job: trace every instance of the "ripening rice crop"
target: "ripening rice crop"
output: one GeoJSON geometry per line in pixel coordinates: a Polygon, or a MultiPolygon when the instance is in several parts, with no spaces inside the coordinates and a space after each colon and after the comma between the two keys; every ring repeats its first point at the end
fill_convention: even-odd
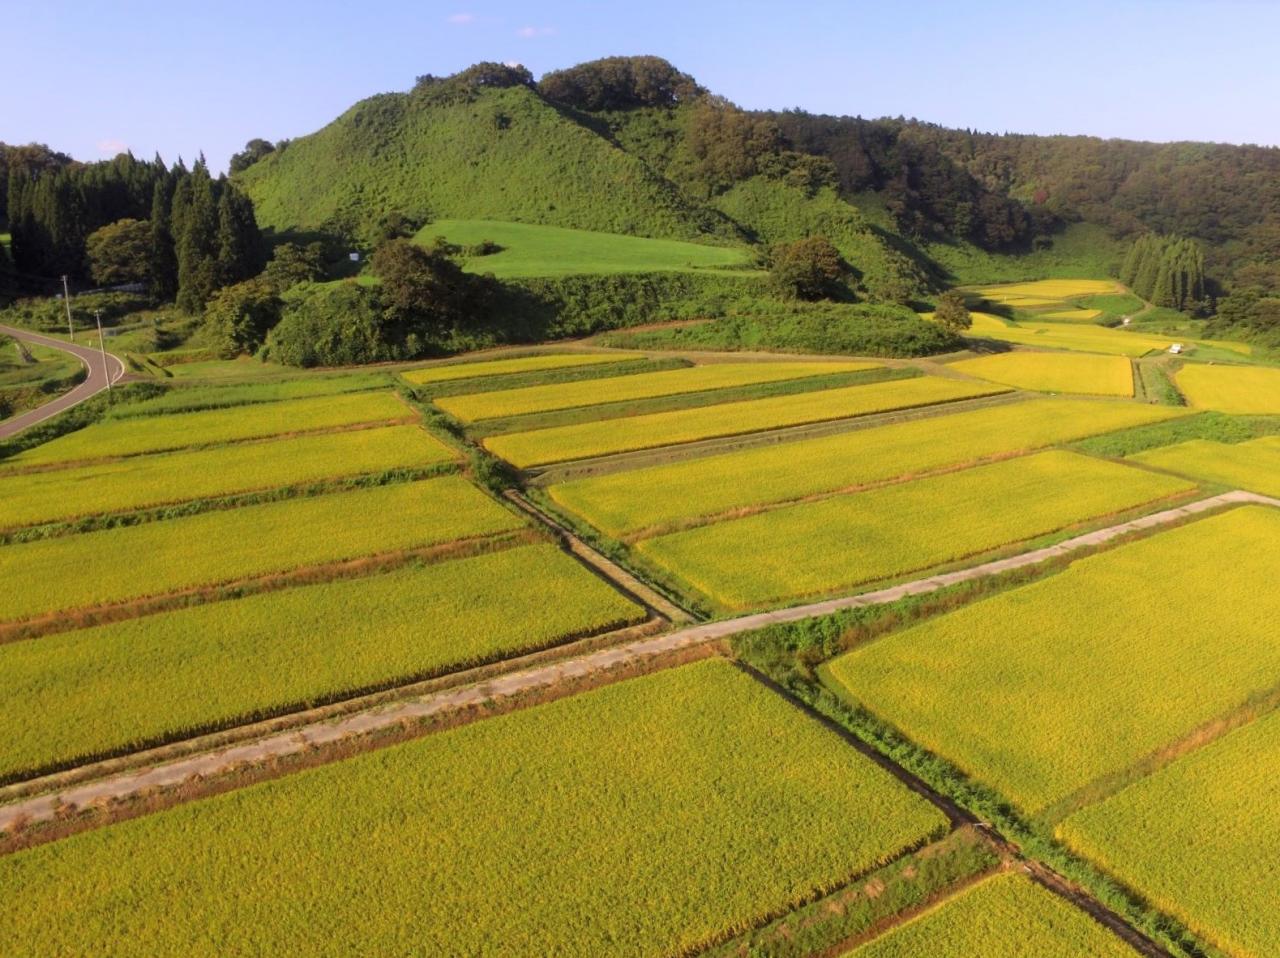
{"type": "Polygon", "coordinates": [[[1201,936],[1231,955],[1250,956],[1272,954],[1280,936],[1280,877],[1275,866],[1275,850],[1280,847],[1280,815],[1275,814],[1275,783],[1280,780],[1280,713],[1273,712],[1139,780],[1099,804],[1076,813],[1059,827],[1059,836],[1079,852],[1092,859],[1161,910],[1175,915],[1201,936]]]}
{"type": "Polygon", "coordinates": [[[609,353],[579,353],[561,354],[546,353],[508,359],[442,364],[402,373],[404,380],[416,385],[444,382],[481,377],[612,363],[636,362],[642,360],[643,356],[609,353]]]}
{"type": "Polygon", "coordinates": [[[1024,345],[1123,356],[1138,357],[1153,351],[1162,351],[1168,348],[1175,340],[1085,324],[1068,324],[1049,322],[1028,322],[1012,324],[992,315],[974,312],[972,316],[971,335],[1024,345]]]}
{"type": "Polygon", "coordinates": [[[983,379],[1020,388],[1040,391],[1127,397],[1134,395],[1133,375],[1130,361],[1124,357],[1100,356],[1066,353],[1017,351],[970,359],[951,364],[949,368],[983,379]]]}
{"type": "Polygon", "coordinates": [[[417,426],[403,425],[305,436],[136,458],[47,472],[0,475],[0,529],[107,513],[124,512],[154,506],[398,469],[421,469],[456,459],[456,453],[417,426]]]}
{"type": "Polygon", "coordinates": [[[1151,450],[1131,457],[1133,461],[1205,480],[1270,496],[1280,497],[1280,436],[1269,436],[1237,444],[1229,444],[1203,440],[1194,440],[1168,447],[1151,450]]]}
{"type": "Polygon", "coordinates": [[[567,637],[590,634],[643,620],[645,612],[552,545],[535,545],[366,577],[304,586],[0,645],[0,733],[6,745],[0,758],[0,778],[41,767],[133,747],[196,729],[232,724],[299,705],[323,701],[554,645],[567,637]]]}
{"type": "Polygon", "coordinates": [[[91,954],[109,939],[116,958],[244,955],[462,955],[661,956],[688,953],[847,880],[946,828],[942,815],[830,731],[722,660],[708,660],[502,715],[0,858],[0,925],[33,954],[91,954]]]}
{"type": "Polygon", "coordinates": [[[1097,309],[1068,309],[1041,313],[1037,314],[1037,318],[1041,319],[1071,322],[1092,323],[1102,315],[1102,311],[1097,309]]]}
{"type": "Polygon", "coordinates": [[[1076,562],[1065,571],[875,641],[833,661],[825,678],[921,745],[1002,792],[1027,812],[1037,814],[1099,778],[1121,774],[1137,761],[1278,684],[1280,645],[1274,639],[1280,596],[1273,583],[1280,558],[1280,510],[1255,505],[1198,521],[1076,562]]]}
{"type": "Polygon", "coordinates": [[[154,398],[112,407],[110,418],[119,419],[200,410],[365,391],[390,386],[390,379],[386,373],[372,373],[329,374],[301,378],[231,385],[177,386],[154,398]]]}
{"type": "Polygon", "coordinates": [[[1176,375],[1177,385],[1192,406],[1234,414],[1251,414],[1274,415],[1280,414],[1280,369],[1261,367],[1195,364],[1188,363],[1176,375]]]}
{"type": "Polygon", "coordinates": [[[493,453],[522,468],[735,435],[776,428],[855,417],[997,394],[1007,388],[931,377],[909,379],[728,403],[692,409],[633,416],[487,437],[482,443],[493,453]]]}
{"type": "Polygon", "coordinates": [[[1027,956],[1037,958],[1131,958],[1135,953],[1117,937],[1078,908],[1020,873],[1001,873],[965,890],[847,954],[845,958],[958,958],[1027,956]]]}
{"type": "Polygon", "coordinates": [[[1194,488],[1192,483],[1062,451],[1047,452],[853,494],[800,504],[678,532],[638,543],[641,553],[702,591],[722,606],[737,609],[835,591],[930,568],[1055,531],[1085,520],[1133,508],[1194,488]]]}
{"type": "Polygon", "coordinates": [[[995,299],[1007,296],[1022,297],[1038,297],[1053,300],[1061,300],[1080,296],[1105,294],[1115,292],[1117,283],[1107,280],[1069,279],[1052,279],[1036,281],[975,287],[973,291],[988,298],[995,299]]]}
{"type": "Polygon", "coordinates": [[[427,481],[389,485],[307,498],[285,500],[0,547],[0,578],[7,586],[0,594],[0,622],[46,613],[89,607],[369,555],[387,553],[517,529],[525,523],[460,477],[449,476],[427,481]]]}
{"type": "Polygon", "coordinates": [[[955,413],[833,436],[768,446],[553,485],[548,491],[555,502],[615,536],[700,517],[956,466],[1185,415],[1185,411],[1139,404],[1047,399],[955,413]]]}
{"type": "Polygon", "coordinates": [[[816,376],[875,369],[875,364],[862,362],[758,362],[716,364],[582,381],[531,386],[515,389],[442,397],[435,400],[435,404],[460,420],[466,422],[720,389],[777,382],[816,376]]]}
{"type": "Polygon", "coordinates": [[[169,451],[176,449],[375,422],[406,421],[417,416],[391,392],[364,392],[150,417],[103,421],[40,445],[4,461],[3,465],[14,467],[74,462],[169,451]]]}

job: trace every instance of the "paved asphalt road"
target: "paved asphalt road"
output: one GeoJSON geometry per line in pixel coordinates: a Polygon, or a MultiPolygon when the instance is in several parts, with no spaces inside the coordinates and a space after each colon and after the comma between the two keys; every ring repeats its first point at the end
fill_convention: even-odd
{"type": "Polygon", "coordinates": [[[107,388],[109,374],[111,384],[117,382],[126,373],[124,363],[117,357],[107,352],[104,365],[103,355],[98,348],[83,346],[0,324],[0,334],[28,343],[62,350],[78,358],[87,367],[88,375],[84,382],[64,394],[37,408],[0,423],[0,439],[8,438],[23,430],[46,420],[88,399],[107,388]]]}

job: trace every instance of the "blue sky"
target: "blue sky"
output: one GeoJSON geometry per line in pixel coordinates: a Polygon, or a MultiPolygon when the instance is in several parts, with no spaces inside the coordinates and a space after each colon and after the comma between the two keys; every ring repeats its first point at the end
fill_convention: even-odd
{"type": "Polygon", "coordinates": [[[202,149],[216,170],[250,137],[285,138],[312,132],[365,95],[409,88],[419,73],[448,74],[479,60],[521,61],[536,74],[603,55],[651,53],[665,57],[715,91],[748,108],[804,107],[810,111],[868,116],[901,115],[981,130],[1280,144],[1280,60],[1273,53],[1280,27],[1280,0],[1113,0],[1109,2],[896,2],[648,0],[642,3],[572,2],[256,0],[200,4],[133,0],[42,0],[38,3],[4,0],[6,82],[0,95],[0,142],[40,141],[89,161],[129,147],[139,156],[192,157],[202,149]]]}

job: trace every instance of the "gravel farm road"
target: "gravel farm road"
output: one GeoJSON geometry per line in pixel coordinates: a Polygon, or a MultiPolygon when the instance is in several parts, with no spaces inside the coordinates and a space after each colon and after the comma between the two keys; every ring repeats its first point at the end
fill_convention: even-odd
{"type": "Polygon", "coordinates": [[[108,387],[108,375],[112,385],[124,376],[126,370],[123,361],[109,353],[104,354],[97,348],[82,346],[16,328],[0,325],[0,334],[32,344],[61,350],[74,356],[84,364],[88,373],[84,382],[39,407],[0,423],[0,441],[48,419],[90,398],[108,387]]]}

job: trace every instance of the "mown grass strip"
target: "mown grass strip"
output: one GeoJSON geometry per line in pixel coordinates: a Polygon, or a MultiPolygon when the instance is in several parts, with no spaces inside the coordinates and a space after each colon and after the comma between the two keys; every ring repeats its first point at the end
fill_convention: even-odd
{"type": "Polygon", "coordinates": [[[7,745],[0,763],[0,779],[67,765],[204,730],[209,730],[544,648],[560,641],[641,621],[646,613],[551,545],[534,545],[372,576],[299,587],[0,646],[0,728],[7,745]]]}
{"type": "Polygon", "coordinates": [[[1119,775],[1144,757],[1275,686],[1280,669],[1280,645],[1272,641],[1280,596],[1271,585],[1280,555],[1280,510],[1259,506],[1238,509],[1077,561],[1063,572],[876,641],[834,660],[823,672],[831,686],[980,781],[996,788],[1031,815],[1100,778],[1119,775]]]}
{"type": "Polygon", "coordinates": [[[1176,375],[1177,386],[1192,406],[1234,414],[1248,415],[1253,414],[1280,415],[1280,369],[1226,365],[1210,365],[1199,363],[1187,363],[1176,375]]]}
{"type": "Polygon", "coordinates": [[[15,468],[79,462],[166,452],[184,448],[378,422],[404,421],[414,417],[414,413],[391,392],[367,392],[344,395],[316,397],[250,406],[174,414],[158,418],[107,420],[25,451],[5,461],[4,467],[15,468]]]}
{"type": "Polygon", "coordinates": [[[400,425],[274,440],[137,458],[49,472],[0,475],[0,529],[75,519],[84,516],[131,511],[168,504],[397,469],[423,468],[457,459],[457,453],[415,425],[400,425]]]}
{"type": "Polygon", "coordinates": [[[994,956],[1033,955],[1037,958],[1132,958],[1134,952],[1122,941],[1077,908],[1021,873],[1004,873],[986,879],[868,943],[847,952],[844,958],[968,958],[981,955],[994,956]]]}
{"type": "Polygon", "coordinates": [[[1280,498],[1280,436],[1269,436],[1236,444],[1229,444],[1204,440],[1195,440],[1140,453],[1130,458],[1136,462],[1205,480],[1280,498]]]}
{"type": "Polygon", "coordinates": [[[1080,355],[1065,353],[1024,352],[1005,353],[952,363],[948,368],[990,381],[1020,388],[1045,392],[1070,393],[1132,398],[1134,392],[1133,372],[1129,360],[1123,357],[1080,355]]]}
{"type": "Polygon", "coordinates": [[[861,362],[758,362],[715,364],[581,382],[561,383],[437,398],[436,405],[464,423],[566,409],[787,380],[874,368],[876,364],[861,362]]]}
{"type": "Polygon", "coordinates": [[[1044,399],[945,415],[810,440],[798,441],[552,485],[547,491],[554,501],[611,535],[618,536],[694,519],[975,462],[985,458],[1027,451],[1137,425],[1166,421],[1184,413],[1178,410],[1137,404],[1044,399]]]}
{"type": "Polygon", "coordinates": [[[518,467],[523,468],[785,427],[918,407],[998,394],[1007,388],[931,377],[846,387],[803,394],[727,403],[693,410],[681,410],[489,437],[482,442],[490,451],[518,467]]]}
{"type": "Polygon", "coordinates": [[[707,660],[491,719],[8,856],[0,862],[0,924],[37,954],[87,953],[109,937],[118,956],[224,954],[227,923],[235,923],[237,948],[258,954],[479,953],[652,956],[689,953],[837,886],[946,829],[945,817],[823,726],[722,660],[707,660]],[[120,861],[131,863],[122,881],[120,861]]]}
{"type": "Polygon", "coordinates": [[[1280,713],[1273,713],[1182,758],[1097,805],[1078,812],[1059,827],[1058,834],[1076,852],[1090,858],[1162,910],[1178,917],[1198,934],[1232,955],[1264,955],[1280,940],[1280,912],[1274,907],[1278,890],[1272,851],[1280,846],[1280,816],[1275,815],[1272,784],[1280,778],[1280,713]]]}
{"type": "Polygon", "coordinates": [[[443,364],[404,372],[401,377],[413,385],[446,382],[457,380],[599,364],[612,364],[641,361],[644,357],[621,354],[595,353],[566,353],[562,354],[538,354],[516,358],[443,364]]]}
{"type": "Polygon", "coordinates": [[[274,502],[162,521],[0,547],[0,579],[7,585],[0,597],[0,623],[44,614],[80,609],[364,556],[417,548],[464,538],[490,535],[523,527],[523,521],[458,476],[274,502]]]}
{"type": "Polygon", "coordinates": [[[691,584],[726,609],[740,609],[843,590],[949,563],[1194,489],[1194,483],[1058,450],[854,494],[791,506],[642,541],[638,552],[691,584]]]}
{"type": "Polygon", "coordinates": [[[113,407],[109,418],[118,419],[225,408],[229,407],[357,392],[389,387],[392,381],[386,373],[353,373],[337,375],[320,375],[304,378],[235,385],[200,386],[176,386],[159,396],[138,402],[113,407]]]}

